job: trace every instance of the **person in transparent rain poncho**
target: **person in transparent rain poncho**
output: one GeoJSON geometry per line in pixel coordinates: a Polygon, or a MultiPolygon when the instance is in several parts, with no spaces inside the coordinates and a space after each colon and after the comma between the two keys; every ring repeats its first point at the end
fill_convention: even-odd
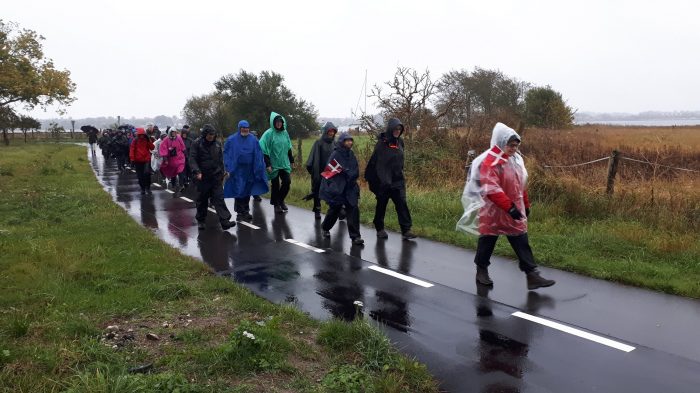
{"type": "Polygon", "coordinates": [[[493,129],[490,148],[477,157],[472,163],[462,197],[464,213],[457,225],[457,229],[466,233],[479,236],[476,250],[475,263],[477,267],[476,280],[479,284],[490,286],[494,284],[489,276],[488,267],[497,240],[500,235],[506,236],[519,260],[519,268],[527,275],[527,286],[529,290],[552,286],[555,282],[541,277],[537,269],[529,242],[527,231],[527,219],[530,208],[527,192],[527,173],[522,156],[517,151],[522,139],[514,130],[501,123],[497,123],[493,129]]]}

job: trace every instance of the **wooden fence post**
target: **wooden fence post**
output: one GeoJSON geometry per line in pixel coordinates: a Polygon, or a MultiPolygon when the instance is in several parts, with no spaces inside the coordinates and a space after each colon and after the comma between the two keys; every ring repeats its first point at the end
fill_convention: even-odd
{"type": "Polygon", "coordinates": [[[613,150],[609,162],[607,180],[606,193],[611,196],[614,192],[614,184],[619,162],[619,153],[617,150],[613,150]]]}

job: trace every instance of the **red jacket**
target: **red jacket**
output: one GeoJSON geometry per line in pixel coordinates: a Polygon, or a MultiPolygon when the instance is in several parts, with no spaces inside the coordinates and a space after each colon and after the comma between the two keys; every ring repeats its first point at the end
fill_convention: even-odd
{"type": "Polygon", "coordinates": [[[137,163],[149,163],[151,159],[151,152],[155,147],[152,141],[147,137],[141,137],[139,136],[131,143],[129,156],[131,161],[137,163]]]}

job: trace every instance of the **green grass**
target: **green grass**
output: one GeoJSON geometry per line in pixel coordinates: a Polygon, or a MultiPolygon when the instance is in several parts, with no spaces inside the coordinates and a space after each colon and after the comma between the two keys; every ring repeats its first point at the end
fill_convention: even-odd
{"type": "MultiPolygon", "coordinates": [[[[538,264],[604,279],[678,295],[700,298],[700,235],[691,231],[681,232],[654,226],[624,214],[625,203],[634,203],[628,199],[609,202],[603,197],[594,197],[581,192],[562,188],[553,195],[540,195],[534,190],[530,197],[534,201],[529,222],[529,236],[538,264]],[[607,203],[617,203],[610,208],[607,203]]],[[[476,239],[455,231],[455,225],[463,212],[460,200],[463,184],[447,184],[439,189],[420,188],[408,181],[408,201],[414,224],[414,230],[419,236],[471,249],[476,248],[476,239]]],[[[310,209],[313,203],[300,200],[310,189],[310,179],[304,168],[296,168],[288,203],[310,209]]],[[[374,214],[375,198],[365,186],[361,184],[361,222],[370,226],[374,214]]],[[[385,223],[388,229],[400,230],[394,210],[389,206],[385,223]]],[[[495,254],[515,257],[507,241],[502,240],[497,243],[495,254]]],[[[303,140],[304,158],[308,155],[313,139],[303,140]]],[[[368,142],[366,137],[359,137],[359,145],[366,150],[368,142]]],[[[649,214],[664,214],[650,207],[649,214]]],[[[373,232],[362,235],[374,236],[373,232]]],[[[409,174],[413,168],[407,167],[409,174]]]]}
{"type": "MultiPolygon", "coordinates": [[[[389,346],[374,346],[399,365],[389,370],[362,367],[360,347],[339,353],[316,338],[325,325],[350,324],[337,322],[319,323],[291,306],[273,305],[227,279],[215,276],[199,261],[181,254],[132,220],[99,186],[85,158],[85,148],[63,144],[30,144],[0,148],[0,251],[0,392],[273,392],[278,391],[327,392],[335,388],[322,382],[344,367],[359,367],[361,378],[379,387],[376,392],[390,392],[396,386],[420,386],[423,392],[437,392],[436,384],[428,374],[408,375],[423,367],[398,354],[389,346]],[[130,368],[153,364],[149,374],[129,373],[130,368]],[[157,342],[146,339],[147,332],[159,336],[157,342]],[[400,384],[386,383],[387,378],[400,379],[400,384]],[[244,331],[256,336],[254,341],[244,335],[244,331]]],[[[376,341],[385,338],[376,328],[367,326],[376,341]]]]}

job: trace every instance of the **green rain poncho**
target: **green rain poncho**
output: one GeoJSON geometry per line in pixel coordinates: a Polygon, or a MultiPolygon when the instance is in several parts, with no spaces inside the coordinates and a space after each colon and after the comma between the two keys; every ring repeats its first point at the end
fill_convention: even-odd
{"type": "Polygon", "coordinates": [[[272,168],[272,172],[267,174],[269,179],[277,177],[279,171],[282,170],[291,173],[291,165],[289,160],[288,153],[292,147],[292,143],[286,128],[287,124],[286,120],[280,115],[271,111],[270,118],[270,128],[264,132],[259,142],[261,148],[264,155],[268,156],[270,160],[270,164],[272,168]],[[283,130],[279,131],[274,128],[274,119],[279,116],[282,117],[283,125],[283,130]]]}

